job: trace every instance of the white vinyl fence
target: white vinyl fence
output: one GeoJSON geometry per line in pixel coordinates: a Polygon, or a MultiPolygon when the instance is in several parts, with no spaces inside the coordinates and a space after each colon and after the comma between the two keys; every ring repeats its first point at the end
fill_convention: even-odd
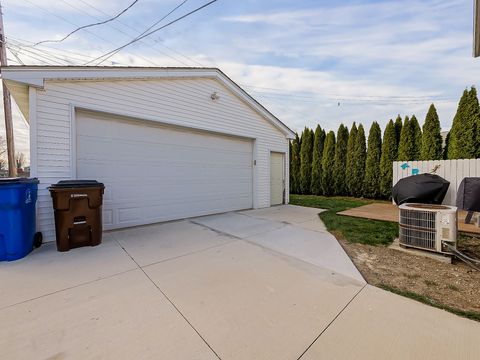
{"type": "Polygon", "coordinates": [[[450,182],[450,186],[447,194],[443,202],[446,205],[455,205],[457,190],[464,177],[480,177],[480,159],[464,159],[460,160],[443,160],[421,161],[399,161],[393,162],[393,186],[401,179],[413,175],[425,173],[430,173],[435,167],[440,165],[435,173],[450,182]]]}

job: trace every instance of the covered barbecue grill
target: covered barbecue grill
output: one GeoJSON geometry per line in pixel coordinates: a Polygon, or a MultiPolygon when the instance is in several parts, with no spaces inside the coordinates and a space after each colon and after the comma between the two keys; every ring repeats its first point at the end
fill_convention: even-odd
{"type": "Polygon", "coordinates": [[[392,195],[395,202],[398,205],[405,203],[441,204],[449,188],[450,182],[435,174],[421,174],[407,177],[399,180],[392,190],[392,195]]]}
{"type": "Polygon", "coordinates": [[[458,190],[456,204],[459,209],[466,210],[468,213],[464,223],[470,223],[472,217],[474,212],[480,212],[480,177],[467,177],[462,180],[458,190]]]}

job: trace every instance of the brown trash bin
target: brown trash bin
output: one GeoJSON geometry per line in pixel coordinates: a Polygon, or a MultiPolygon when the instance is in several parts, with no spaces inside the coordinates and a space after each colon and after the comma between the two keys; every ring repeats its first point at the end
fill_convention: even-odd
{"type": "Polygon", "coordinates": [[[69,251],[70,249],[85,246],[95,246],[100,244],[102,239],[102,214],[101,210],[105,185],[93,180],[67,180],[61,181],[49,187],[50,193],[52,197],[55,217],[56,241],[58,251],[69,251]]]}

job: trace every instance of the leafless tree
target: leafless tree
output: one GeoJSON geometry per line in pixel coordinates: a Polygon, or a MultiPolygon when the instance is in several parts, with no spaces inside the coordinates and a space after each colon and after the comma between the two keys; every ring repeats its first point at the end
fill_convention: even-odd
{"type": "Polygon", "coordinates": [[[0,170],[2,170],[6,168],[6,164],[7,162],[5,156],[6,156],[7,148],[6,142],[4,138],[2,137],[0,137],[0,170]]]}
{"type": "Polygon", "coordinates": [[[6,140],[2,137],[0,135],[0,158],[1,158],[6,154],[7,150],[6,140]]]}
{"type": "Polygon", "coordinates": [[[15,162],[16,162],[17,169],[23,169],[23,167],[25,164],[25,155],[22,153],[17,153],[15,158],[15,162]]]}

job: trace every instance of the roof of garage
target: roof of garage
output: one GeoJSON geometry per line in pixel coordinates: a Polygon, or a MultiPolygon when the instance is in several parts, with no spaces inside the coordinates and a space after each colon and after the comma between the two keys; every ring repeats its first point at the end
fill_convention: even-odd
{"type": "Polygon", "coordinates": [[[171,79],[211,78],[219,81],[254,110],[269,121],[290,139],[294,137],[294,132],[219,69],[215,68],[171,67],[119,67],[97,66],[10,66],[1,68],[2,77],[28,121],[29,116],[28,109],[28,86],[42,88],[45,81],[75,81],[84,80],[107,81],[111,80],[156,79],[166,78],[171,79]]]}

